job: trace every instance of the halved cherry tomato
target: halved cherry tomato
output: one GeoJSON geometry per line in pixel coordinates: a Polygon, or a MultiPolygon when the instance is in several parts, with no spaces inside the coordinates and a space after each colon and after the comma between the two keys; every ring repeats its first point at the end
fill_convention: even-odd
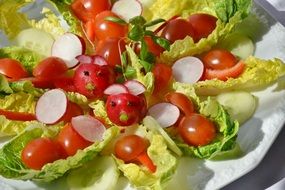
{"type": "Polygon", "coordinates": [[[124,25],[110,21],[106,20],[107,17],[115,17],[119,18],[117,15],[110,11],[103,11],[96,16],[95,21],[95,30],[96,38],[99,40],[103,40],[109,38],[116,37],[118,38],[125,37],[128,31],[128,26],[126,25],[124,25]]]}
{"type": "Polygon", "coordinates": [[[215,70],[207,69],[205,70],[204,79],[206,80],[217,79],[225,81],[229,79],[230,78],[235,78],[241,75],[244,70],[245,66],[245,64],[241,61],[234,66],[230,68],[221,70],[215,70]]]}
{"type": "Polygon", "coordinates": [[[161,34],[161,36],[173,43],[177,40],[181,40],[188,36],[192,37],[195,42],[197,38],[195,31],[192,25],[187,20],[181,19],[175,19],[168,22],[161,34]]]}
{"type": "Polygon", "coordinates": [[[181,121],[178,127],[178,130],[180,135],[185,142],[190,145],[197,146],[201,146],[209,144],[216,136],[216,130],[215,126],[212,121],[211,121],[205,117],[199,114],[193,114],[189,116],[185,116],[181,121]]]}
{"type": "Polygon", "coordinates": [[[79,116],[79,115],[83,115],[84,113],[81,107],[77,104],[69,101],[67,107],[66,113],[64,115],[60,120],[60,121],[69,122],[71,121],[72,117],[79,116]]]}
{"type": "Polygon", "coordinates": [[[32,169],[39,170],[47,163],[51,163],[59,159],[65,158],[65,155],[62,149],[59,144],[48,138],[38,138],[31,141],[26,145],[21,154],[21,158],[24,164],[28,167],[32,169]]]}
{"type": "Polygon", "coordinates": [[[48,57],[40,62],[33,70],[33,75],[36,77],[44,78],[49,79],[53,79],[62,75],[68,70],[68,68],[66,64],[62,59],[55,57],[48,57]]]}
{"type": "Polygon", "coordinates": [[[29,77],[31,78],[27,78],[27,80],[30,80],[34,86],[34,87],[39,88],[48,88],[50,89],[55,88],[54,81],[46,78],[36,77],[29,77]]]}
{"type": "Polygon", "coordinates": [[[95,18],[97,14],[98,14],[103,11],[108,10],[110,10],[111,6],[111,4],[110,0],[76,0],[71,4],[71,8],[76,17],[80,19],[81,21],[86,22],[95,18]]]}
{"type": "Polygon", "coordinates": [[[108,65],[115,67],[117,65],[121,65],[121,56],[120,58],[122,52],[125,51],[125,45],[126,45],[125,41],[120,39],[121,38],[107,38],[107,39],[99,41],[96,47],[95,54],[99,55],[105,58],[108,63],[108,65]]]}
{"type": "Polygon", "coordinates": [[[15,79],[19,79],[23,78],[28,77],[29,74],[28,73],[19,61],[13,59],[7,58],[2,58],[4,59],[0,59],[0,74],[2,74],[10,78],[15,79]]]}
{"type": "Polygon", "coordinates": [[[237,62],[238,61],[236,57],[230,52],[226,50],[220,49],[214,49],[205,54],[202,58],[202,60],[206,68],[216,70],[221,70],[233,67],[237,62]]]}
{"type": "Polygon", "coordinates": [[[165,64],[161,63],[156,63],[154,66],[152,71],[154,75],[155,81],[154,86],[155,84],[154,93],[155,94],[159,93],[159,92],[164,90],[168,85],[171,79],[172,75],[172,71],[171,67],[165,64]]]}
{"type": "Polygon", "coordinates": [[[86,36],[91,42],[94,42],[96,38],[95,31],[95,22],[94,20],[90,20],[88,21],[84,24],[84,28],[86,36]]]}
{"type": "MultiPolygon", "coordinates": [[[[152,38],[149,36],[145,36],[144,39],[145,43],[146,42],[148,49],[148,51],[155,55],[155,56],[159,56],[165,49],[154,42],[152,38]]],[[[136,47],[136,53],[139,53],[141,48],[141,46],[139,43],[136,47]]]]}
{"type": "Polygon", "coordinates": [[[154,33],[157,34],[171,21],[178,18],[180,16],[176,15],[172,17],[162,24],[156,29],[155,29],[154,33]]]}
{"type": "Polygon", "coordinates": [[[189,16],[188,20],[191,24],[196,32],[197,41],[198,41],[202,38],[207,38],[213,31],[216,27],[217,18],[211,15],[202,13],[197,13],[199,14],[194,14],[189,16]]]}
{"type": "Polygon", "coordinates": [[[146,152],[147,148],[147,141],[141,137],[137,135],[129,135],[121,138],[116,142],[115,147],[115,153],[116,157],[117,157],[128,163],[130,162],[134,162],[138,161],[142,164],[149,168],[150,171],[154,172],[156,171],[156,167],[153,163],[151,159],[149,157],[146,152]]]}
{"type": "Polygon", "coordinates": [[[27,113],[17,112],[9,111],[2,109],[0,109],[0,115],[4,115],[7,119],[13,120],[24,121],[29,121],[36,120],[36,116],[33,114],[27,113]]]}
{"type": "Polygon", "coordinates": [[[166,100],[171,103],[175,105],[187,116],[192,115],[195,111],[193,102],[185,95],[181,93],[173,92],[169,92],[165,97],[166,100]]]}
{"type": "Polygon", "coordinates": [[[60,132],[56,139],[63,148],[68,156],[72,156],[76,154],[77,151],[81,149],[81,150],[91,145],[93,143],[86,140],[75,131],[72,126],[71,123],[67,123],[64,127],[60,132]]]}

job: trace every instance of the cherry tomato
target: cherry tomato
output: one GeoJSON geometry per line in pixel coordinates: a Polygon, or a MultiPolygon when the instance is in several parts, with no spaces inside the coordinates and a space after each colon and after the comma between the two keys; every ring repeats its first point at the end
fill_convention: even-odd
{"type": "Polygon", "coordinates": [[[34,87],[39,88],[48,88],[50,89],[55,88],[54,81],[47,78],[37,77],[29,77],[31,78],[27,78],[26,80],[30,80],[34,86],[34,87]]]}
{"type": "MultiPolygon", "coordinates": [[[[162,53],[165,49],[154,42],[152,38],[149,36],[145,36],[144,39],[145,43],[146,42],[149,52],[151,52],[153,55],[158,56],[162,53]]],[[[139,45],[136,46],[136,50],[135,48],[137,54],[139,54],[141,47],[140,43],[139,45]]]]}
{"type": "Polygon", "coordinates": [[[88,64],[84,63],[86,64],[82,64],[76,69],[74,77],[74,84],[76,88],[76,91],[88,97],[89,98],[101,98],[103,95],[104,90],[111,84],[114,82],[114,74],[112,69],[108,66],[107,65],[101,66],[93,64],[88,64]]]}
{"type": "Polygon", "coordinates": [[[75,131],[70,123],[67,123],[64,127],[60,132],[56,139],[57,139],[57,141],[63,148],[68,156],[72,156],[75,155],[78,150],[80,150],[84,149],[92,144],[93,143],[86,140],[82,137],[75,131]]]}
{"type": "Polygon", "coordinates": [[[103,11],[96,16],[95,21],[95,34],[98,40],[103,40],[107,38],[115,37],[119,38],[121,37],[125,37],[128,31],[128,26],[117,23],[111,21],[107,21],[106,18],[109,17],[115,17],[119,18],[117,15],[110,11],[103,11]]]}
{"type": "Polygon", "coordinates": [[[110,0],[76,0],[71,4],[71,8],[76,17],[80,19],[81,21],[86,22],[95,18],[97,14],[98,14],[103,11],[108,10],[110,10],[111,6],[111,4],[110,0]]]}
{"type": "Polygon", "coordinates": [[[188,116],[193,114],[194,112],[194,105],[192,101],[185,95],[181,93],[173,92],[169,92],[165,97],[166,100],[171,103],[175,105],[181,110],[182,110],[185,115],[188,116]]]}
{"type": "Polygon", "coordinates": [[[121,52],[125,51],[125,47],[126,43],[125,44],[124,40],[120,40],[120,38],[107,38],[107,39],[99,41],[96,47],[95,54],[99,55],[105,58],[108,63],[108,65],[112,66],[121,65],[121,56],[120,52],[121,52]]]}
{"type": "Polygon", "coordinates": [[[209,144],[215,137],[216,135],[216,129],[214,125],[210,120],[203,116],[199,114],[193,114],[189,116],[185,116],[181,121],[178,127],[178,130],[180,135],[185,142],[186,143],[190,145],[197,146],[201,146],[209,144]]]}
{"type": "Polygon", "coordinates": [[[215,70],[221,70],[233,67],[237,62],[237,58],[230,52],[226,50],[218,49],[214,49],[216,50],[212,50],[205,54],[202,59],[203,62],[206,67],[207,68],[215,70]]]}
{"type": "Polygon", "coordinates": [[[17,112],[9,111],[2,109],[0,109],[0,115],[4,115],[7,119],[13,120],[24,121],[29,121],[36,120],[36,116],[33,114],[27,113],[17,112]]]}
{"type": "Polygon", "coordinates": [[[62,59],[55,57],[48,57],[40,62],[33,70],[33,75],[36,77],[44,78],[49,79],[53,79],[60,76],[65,73],[68,69],[67,65],[65,63],[62,59]]]}
{"type": "Polygon", "coordinates": [[[146,151],[147,145],[145,140],[141,137],[137,135],[129,135],[121,138],[116,142],[115,147],[115,153],[116,157],[125,161],[125,162],[129,162],[134,160],[142,153],[146,151]]]}
{"type": "Polygon", "coordinates": [[[121,93],[123,94],[112,95],[108,96],[107,100],[106,105],[107,114],[110,120],[114,123],[121,126],[128,126],[137,123],[145,116],[146,112],[146,102],[144,98],[140,96],[136,96],[129,93],[121,93]]]}
{"type": "Polygon", "coordinates": [[[203,38],[207,38],[213,31],[216,27],[217,18],[211,15],[202,13],[197,13],[199,14],[194,14],[189,17],[188,20],[191,24],[196,32],[197,41],[198,41],[203,38]]]}
{"type": "Polygon", "coordinates": [[[172,76],[172,71],[171,67],[165,64],[161,63],[156,63],[154,66],[152,71],[154,75],[155,81],[154,86],[155,86],[154,90],[154,94],[156,94],[166,88],[168,85],[172,76]]]}
{"type": "Polygon", "coordinates": [[[2,58],[4,59],[0,59],[0,74],[2,74],[10,78],[14,79],[18,79],[28,77],[28,73],[19,61],[13,59],[7,58],[2,58]]]}
{"type": "Polygon", "coordinates": [[[191,24],[187,20],[181,19],[176,19],[169,21],[169,22],[165,27],[162,32],[161,36],[173,43],[177,40],[181,40],[188,36],[192,37],[195,42],[196,40],[196,34],[194,29],[191,24]]]}
{"type": "Polygon", "coordinates": [[[67,110],[63,117],[60,120],[60,121],[69,122],[71,121],[72,117],[77,117],[75,116],[83,115],[84,113],[81,107],[77,104],[69,101],[68,103],[67,110]]]}
{"type": "Polygon", "coordinates": [[[235,78],[241,75],[244,70],[245,66],[245,64],[241,61],[237,63],[237,64],[230,68],[221,70],[217,70],[207,69],[205,70],[204,79],[208,79],[209,80],[213,79],[217,79],[225,81],[229,79],[230,78],[235,78]]]}
{"type": "Polygon", "coordinates": [[[26,145],[21,154],[21,158],[24,164],[28,167],[32,169],[39,170],[47,163],[51,163],[59,159],[61,159],[65,157],[64,153],[60,145],[48,138],[38,138],[31,141],[26,145]]]}

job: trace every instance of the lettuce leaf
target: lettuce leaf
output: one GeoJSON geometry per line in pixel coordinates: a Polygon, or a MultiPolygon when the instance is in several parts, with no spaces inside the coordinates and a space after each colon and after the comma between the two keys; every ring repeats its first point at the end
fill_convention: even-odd
{"type": "Polygon", "coordinates": [[[33,68],[36,66],[43,57],[39,54],[30,50],[20,47],[13,46],[11,47],[0,48],[0,58],[9,58],[17,60],[22,64],[29,73],[32,73],[33,68]]]}
{"type": "Polygon", "coordinates": [[[158,134],[151,132],[152,131],[147,132],[144,126],[140,126],[144,128],[146,135],[150,142],[150,145],[147,150],[147,153],[151,159],[157,167],[156,172],[154,173],[149,172],[148,169],[133,163],[125,164],[122,160],[116,159],[118,167],[129,180],[131,184],[135,185],[136,187],[148,190],[153,189],[163,189],[164,185],[169,181],[175,172],[177,165],[177,159],[167,150],[167,146],[162,136],[158,134]]]}
{"type": "Polygon", "coordinates": [[[46,164],[41,170],[37,170],[29,169],[22,163],[21,158],[21,152],[28,142],[34,139],[41,137],[48,137],[52,138],[56,136],[60,130],[60,126],[50,126],[48,127],[43,124],[35,124],[37,125],[32,125],[25,131],[13,139],[5,145],[0,151],[0,174],[5,177],[9,178],[25,180],[31,180],[48,182],[58,178],[62,176],[71,169],[76,168],[80,166],[86,162],[93,159],[110,141],[113,138],[118,134],[118,128],[108,128],[104,135],[103,141],[95,143],[88,147],[83,150],[78,150],[76,154],[65,159],[61,159],[56,161],[52,163],[46,164]]]}
{"type": "Polygon", "coordinates": [[[27,17],[24,13],[19,12],[19,9],[24,6],[28,4],[31,0],[7,0],[3,1],[0,1],[0,30],[3,30],[10,40],[11,39],[12,39],[22,30],[30,27],[27,17]]]}
{"type": "Polygon", "coordinates": [[[202,0],[198,1],[192,0],[180,0],[178,4],[175,0],[157,0],[148,8],[149,10],[146,16],[148,20],[152,20],[162,18],[167,20],[176,15],[182,15],[182,17],[186,18],[190,15],[196,13],[207,13],[212,15],[218,17],[217,25],[214,31],[206,38],[201,39],[198,43],[194,43],[191,37],[187,37],[182,40],[178,40],[171,45],[170,51],[164,51],[160,58],[162,62],[166,63],[171,64],[178,59],[187,56],[196,55],[209,50],[215,45],[217,44],[218,40],[224,37],[233,30],[234,27],[239,23],[248,15],[251,5],[251,0],[202,0]]]}
{"type": "Polygon", "coordinates": [[[13,93],[13,90],[11,89],[7,80],[6,77],[1,74],[0,75],[0,94],[8,94],[13,93]]]}
{"type": "Polygon", "coordinates": [[[149,72],[145,74],[141,72],[143,68],[142,64],[141,64],[139,59],[137,55],[136,55],[134,51],[131,47],[127,46],[126,49],[130,59],[131,65],[135,70],[136,71],[136,75],[134,78],[138,81],[142,83],[146,88],[146,92],[147,94],[151,94],[154,88],[154,76],[152,72],[149,72]]]}
{"type": "MultiPolygon", "coordinates": [[[[215,123],[218,130],[218,133],[214,141],[207,145],[203,146],[194,147],[184,143],[183,141],[177,138],[177,144],[184,153],[184,154],[201,158],[213,158],[216,154],[222,155],[223,152],[226,152],[232,149],[236,146],[236,140],[239,128],[239,124],[237,121],[233,121],[230,116],[224,108],[216,101],[210,98],[206,99],[208,100],[202,102],[198,102],[198,109],[200,113],[208,118],[215,123]]],[[[178,90],[181,94],[182,92],[190,98],[192,98],[191,94],[189,94],[189,90],[190,86],[186,87],[184,93],[183,90],[183,84],[176,83],[174,86],[174,90],[178,90]]]]}
{"type": "Polygon", "coordinates": [[[268,60],[264,60],[251,56],[244,61],[246,65],[245,70],[238,78],[231,78],[226,81],[223,81],[215,79],[211,80],[201,81],[193,85],[198,95],[215,95],[224,92],[232,90],[247,90],[251,91],[260,89],[265,87],[277,81],[281,77],[285,76],[285,64],[279,59],[268,60]]]}

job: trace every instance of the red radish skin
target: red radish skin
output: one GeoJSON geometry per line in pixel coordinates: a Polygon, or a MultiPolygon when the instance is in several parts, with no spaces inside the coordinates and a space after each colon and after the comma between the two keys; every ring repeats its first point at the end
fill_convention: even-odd
{"type": "Polygon", "coordinates": [[[143,94],[146,90],[145,86],[141,83],[139,81],[133,80],[128,80],[130,81],[126,81],[124,84],[124,86],[126,86],[129,92],[134,95],[138,95],[143,94]]]}
{"type": "Polygon", "coordinates": [[[106,129],[102,122],[90,116],[86,116],[82,115],[81,116],[73,117],[71,121],[72,125],[72,126],[76,132],[80,135],[86,140],[92,142],[102,141],[103,139],[104,131],[105,133],[106,129]]]}
{"type": "Polygon", "coordinates": [[[179,118],[180,114],[180,111],[178,107],[172,104],[168,103],[160,103],[151,107],[148,111],[148,115],[152,116],[155,120],[156,119],[160,126],[164,128],[169,127],[175,124],[179,118]]]}
{"type": "Polygon", "coordinates": [[[78,55],[82,55],[85,51],[85,45],[86,47],[84,40],[80,37],[74,34],[70,33],[65,33],[57,39],[54,43],[52,47],[52,56],[58,57],[64,60],[69,68],[73,68],[77,66],[79,62],[78,61],[76,58],[78,55]]]}
{"type": "Polygon", "coordinates": [[[115,95],[123,93],[129,93],[129,91],[127,87],[123,85],[119,84],[114,84],[105,89],[104,94],[107,95],[115,95]]]}
{"type": "Polygon", "coordinates": [[[172,70],[174,78],[177,82],[192,84],[195,83],[201,79],[203,75],[204,71],[204,65],[202,61],[195,57],[189,56],[180,59],[176,61],[172,67],[172,70]]]}
{"type": "Polygon", "coordinates": [[[37,120],[43,123],[48,124],[53,124],[60,120],[64,115],[66,113],[68,102],[67,98],[63,90],[58,89],[54,89],[44,93],[39,99],[36,105],[36,107],[35,111],[37,120]]]}
{"type": "Polygon", "coordinates": [[[118,0],[120,1],[116,1],[112,7],[111,11],[119,16],[127,22],[132,18],[138,16],[139,16],[142,14],[143,10],[142,3],[137,0],[118,0]]]}

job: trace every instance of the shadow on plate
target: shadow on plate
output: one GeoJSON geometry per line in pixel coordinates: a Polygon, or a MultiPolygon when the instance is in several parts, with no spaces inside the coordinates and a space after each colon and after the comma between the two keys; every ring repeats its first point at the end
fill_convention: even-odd
{"type": "Polygon", "coordinates": [[[175,174],[165,189],[166,190],[172,190],[176,189],[183,190],[197,190],[204,189],[208,181],[213,177],[214,173],[214,172],[205,166],[205,161],[200,159],[196,159],[187,157],[181,157],[179,161],[178,168],[175,174]]]}

